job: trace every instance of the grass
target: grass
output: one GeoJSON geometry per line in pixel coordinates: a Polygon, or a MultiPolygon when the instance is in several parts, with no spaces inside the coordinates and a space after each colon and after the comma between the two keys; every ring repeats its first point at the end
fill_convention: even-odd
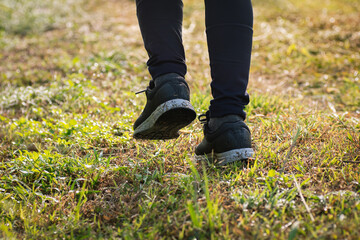
{"type": "Polygon", "coordinates": [[[71,0],[49,0],[45,1],[35,0],[28,1],[24,0],[2,0],[0,3],[0,28],[7,32],[22,35],[24,36],[30,34],[53,30],[63,24],[68,17],[78,15],[81,13],[75,2],[71,0]]]}
{"type": "MultiPolygon", "coordinates": [[[[355,0],[306,0],[299,2],[292,0],[253,0],[255,17],[253,55],[249,91],[252,100],[247,108],[248,115],[247,122],[252,132],[256,158],[219,168],[213,165],[192,162],[193,149],[202,139],[201,123],[197,122],[186,128],[178,139],[169,141],[135,141],[132,137],[132,124],[140,113],[145,102],[145,97],[133,93],[146,87],[149,79],[145,64],[147,57],[137,25],[134,1],[50,1],[46,3],[33,1],[0,1],[0,12],[6,10],[13,15],[0,15],[0,237],[7,239],[25,238],[82,239],[263,239],[359,239],[360,213],[360,82],[360,33],[359,2],[355,0]],[[66,2],[71,11],[57,11],[57,6],[66,2]],[[27,2],[21,10],[13,6],[22,2],[27,2]],[[13,17],[22,15],[21,22],[13,17]]],[[[201,1],[186,0],[184,12],[184,41],[189,69],[187,79],[192,91],[192,103],[199,114],[205,112],[211,99],[209,86],[210,78],[206,43],[204,33],[204,7],[201,1]]]]}

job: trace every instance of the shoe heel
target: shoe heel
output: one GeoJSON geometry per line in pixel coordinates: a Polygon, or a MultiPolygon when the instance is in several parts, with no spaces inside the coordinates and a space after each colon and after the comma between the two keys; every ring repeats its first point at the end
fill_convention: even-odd
{"type": "Polygon", "coordinates": [[[157,107],[157,108],[140,126],[135,129],[134,134],[134,138],[139,139],[170,139],[179,137],[178,130],[190,124],[196,117],[196,113],[190,102],[186,100],[182,99],[174,99],[166,102],[157,107]]]}
{"type": "Polygon", "coordinates": [[[252,148],[244,148],[240,149],[236,149],[221,153],[215,153],[214,156],[216,160],[216,164],[220,166],[222,166],[236,161],[245,160],[254,156],[254,152],[252,148]]]}

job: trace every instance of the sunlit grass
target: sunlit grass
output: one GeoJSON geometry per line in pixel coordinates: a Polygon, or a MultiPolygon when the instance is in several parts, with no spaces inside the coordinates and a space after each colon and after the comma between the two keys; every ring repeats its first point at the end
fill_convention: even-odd
{"type": "MultiPolygon", "coordinates": [[[[360,218],[360,149],[360,118],[359,51],[360,41],[359,2],[355,0],[299,1],[291,0],[253,1],[255,17],[253,54],[249,90],[251,101],[246,110],[248,114],[246,121],[252,131],[253,147],[256,152],[256,158],[219,168],[210,163],[194,163],[192,157],[195,146],[202,140],[202,125],[197,121],[183,130],[179,139],[168,141],[135,141],[132,137],[132,124],[141,111],[146,97],[133,93],[146,88],[149,78],[145,63],[147,58],[137,24],[134,1],[89,1],[85,4],[71,1],[50,1],[45,3],[34,1],[4,1],[0,3],[1,13],[6,5],[13,12],[32,19],[23,18],[19,21],[8,15],[1,15],[0,37],[0,236],[5,239],[22,238],[158,239],[162,238],[199,239],[301,239],[359,239],[360,218]],[[66,2],[72,3],[59,12],[54,12],[55,7],[66,2]],[[69,7],[84,13],[75,17],[71,12],[63,13],[69,7]],[[27,3],[17,10],[13,4],[27,3]]],[[[202,1],[186,0],[184,12],[184,42],[189,70],[187,77],[191,90],[191,101],[199,115],[207,110],[210,100],[210,75],[204,27],[204,6],[202,1]]]]}
{"type": "Polygon", "coordinates": [[[0,29],[4,29],[6,32],[21,35],[25,35],[44,32],[65,25],[65,21],[69,16],[73,17],[81,12],[81,8],[79,8],[80,1],[64,0],[46,0],[48,1],[33,0],[29,1],[25,0],[2,0],[0,3],[0,29]]]}

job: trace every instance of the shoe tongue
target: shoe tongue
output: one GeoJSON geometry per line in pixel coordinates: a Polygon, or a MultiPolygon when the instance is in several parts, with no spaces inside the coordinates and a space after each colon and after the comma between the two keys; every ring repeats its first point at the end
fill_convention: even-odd
{"type": "Polygon", "coordinates": [[[218,129],[221,125],[228,122],[232,122],[243,121],[243,119],[238,115],[225,115],[227,116],[216,118],[210,118],[208,125],[211,130],[214,131],[218,129]]]}
{"type": "Polygon", "coordinates": [[[149,83],[149,87],[147,88],[152,89],[155,87],[155,83],[154,80],[151,80],[149,83]]]}

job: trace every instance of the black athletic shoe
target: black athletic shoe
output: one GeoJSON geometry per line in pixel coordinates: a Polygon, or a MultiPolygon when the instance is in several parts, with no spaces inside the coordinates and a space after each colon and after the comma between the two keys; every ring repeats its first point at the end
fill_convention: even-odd
{"type": "Polygon", "coordinates": [[[199,161],[207,160],[215,163],[218,165],[224,165],[233,162],[250,158],[255,154],[251,146],[251,134],[249,129],[240,116],[235,115],[231,115],[221,118],[214,119],[217,121],[215,130],[210,129],[209,124],[209,111],[207,113],[199,116],[199,120],[204,124],[204,140],[195,148],[195,159],[199,161]]]}
{"type": "Polygon", "coordinates": [[[140,92],[146,92],[147,102],[145,108],[134,124],[134,138],[139,139],[168,139],[177,138],[179,135],[178,130],[188,125],[197,117],[194,109],[190,103],[189,88],[184,78],[175,73],[169,73],[161,76],[155,79],[150,81],[149,87],[145,90],[140,92]]]}

